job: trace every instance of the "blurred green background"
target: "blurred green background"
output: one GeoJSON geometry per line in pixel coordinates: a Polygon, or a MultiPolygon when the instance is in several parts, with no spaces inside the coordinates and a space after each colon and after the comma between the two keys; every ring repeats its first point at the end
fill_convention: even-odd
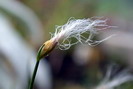
{"type": "Polygon", "coordinates": [[[35,60],[37,50],[45,41],[49,40],[51,36],[49,33],[50,32],[54,33],[56,25],[62,25],[66,23],[70,17],[74,17],[76,19],[89,18],[97,16],[110,19],[107,21],[108,25],[117,26],[117,28],[106,30],[102,34],[98,34],[97,39],[101,39],[106,37],[112,34],[116,34],[118,35],[110,39],[95,47],[85,46],[78,44],[65,51],[57,48],[47,57],[42,61],[42,65],[38,74],[37,81],[35,84],[34,89],[133,89],[132,75],[133,65],[133,12],[133,0],[0,0],[0,53],[0,89],[26,89],[34,66],[33,60],[35,60]],[[113,87],[108,87],[106,83],[103,83],[103,87],[99,86],[102,82],[106,76],[109,70],[112,70],[108,79],[108,82],[120,76],[123,78],[125,76],[131,78],[126,81],[122,80],[116,82],[124,81],[123,82],[113,87]],[[129,72],[120,72],[126,69],[129,72]],[[112,69],[108,69],[111,65],[112,69]]]}

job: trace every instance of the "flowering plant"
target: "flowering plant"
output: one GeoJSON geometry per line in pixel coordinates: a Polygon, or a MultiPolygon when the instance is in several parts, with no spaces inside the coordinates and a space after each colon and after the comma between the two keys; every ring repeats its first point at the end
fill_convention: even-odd
{"type": "Polygon", "coordinates": [[[76,43],[87,44],[91,46],[94,46],[110,38],[115,35],[112,35],[104,39],[99,41],[93,40],[93,38],[97,33],[98,35],[99,31],[114,27],[115,26],[111,26],[107,25],[107,19],[105,19],[97,17],[92,17],[94,18],[82,19],[78,19],[70,18],[67,23],[61,26],[57,26],[55,30],[55,33],[51,34],[51,36],[52,36],[50,40],[46,41],[40,48],[38,52],[36,65],[35,68],[31,82],[29,89],[32,89],[34,81],[38,67],[39,63],[41,58],[47,56],[56,46],[60,48],[59,49],[63,50],[67,50],[68,49],[73,45],[78,44],[76,43]],[[75,38],[76,40],[76,42],[73,42],[72,43],[71,38],[75,38]],[[88,37],[87,37],[83,35],[84,33],[88,34],[88,37]]]}

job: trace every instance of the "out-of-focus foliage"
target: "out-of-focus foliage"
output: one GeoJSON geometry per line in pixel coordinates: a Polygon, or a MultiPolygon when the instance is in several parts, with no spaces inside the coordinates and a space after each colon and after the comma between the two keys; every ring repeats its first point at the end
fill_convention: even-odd
{"type": "MultiPolygon", "coordinates": [[[[10,26],[8,30],[15,33],[16,35],[12,36],[18,40],[17,47],[8,44],[15,41],[10,41],[11,37],[7,35],[3,36],[4,38],[1,37],[0,43],[0,67],[0,75],[1,73],[0,79],[4,80],[5,79],[12,76],[4,75],[9,77],[3,77],[4,73],[3,70],[18,75],[13,71],[7,71],[10,70],[9,66],[12,65],[11,70],[14,70],[15,62],[9,62],[14,61],[14,57],[18,61],[17,64],[21,63],[25,60],[25,67],[20,66],[23,70],[30,68],[26,65],[29,65],[29,60],[35,59],[35,50],[44,42],[50,38],[49,32],[55,32],[55,25],[61,25],[65,24],[70,17],[79,18],[89,18],[95,16],[103,16],[109,19],[108,22],[109,25],[117,26],[118,28],[105,31],[105,33],[97,37],[97,39],[101,39],[110,35],[111,34],[116,34],[118,35],[104,42],[96,47],[83,46],[79,44],[66,51],[63,51],[56,49],[46,58],[45,63],[39,70],[44,72],[37,75],[39,76],[43,76],[42,80],[44,83],[39,81],[40,77],[35,85],[36,89],[44,89],[44,85],[48,85],[46,89],[92,89],[97,87],[102,81],[107,71],[107,67],[113,63],[118,64],[117,72],[112,73],[111,77],[113,77],[123,69],[127,68],[132,71],[133,67],[133,41],[132,43],[133,35],[133,1],[131,0],[0,0],[0,16],[3,17],[11,23],[11,28],[10,26]],[[52,83],[51,80],[51,76],[48,76],[51,70],[52,72],[52,83]],[[20,53],[18,52],[21,51],[20,59],[16,53],[20,53]],[[6,42],[5,40],[6,36],[9,40],[6,42]],[[12,48],[9,52],[9,48],[11,48],[14,47],[14,51],[12,48]],[[8,55],[7,51],[8,52],[13,54],[8,55]],[[11,60],[6,63],[5,60],[11,60]],[[23,61],[22,57],[26,57],[23,61]],[[4,2],[5,1],[9,4],[5,4],[4,2]],[[44,80],[44,75],[47,77],[44,80]],[[17,4],[15,3],[12,2],[17,1],[17,4]],[[47,67],[43,68],[45,64],[47,67]],[[1,45],[5,42],[4,46],[1,45]],[[21,46],[23,46],[22,49],[24,50],[21,50],[21,46]],[[20,7],[18,8],[18,4],[20,7]]],[[[132,82],[126,82],[126,83],[116,87],[116,89],[122,88],[123,89],[133,89],[132,82]]],[[[2,25],[0,29],[1,34],[6,30],[3,30],[4,24],[2,25]]],[[[20,73],[22,73],[18,66],[16,69],[20,73]]],[[[0,89],[4,89],[1,84],[4,84],[0,82],[0,89]]],[[[24,75],[29,76],[29,71],[27,74],[25,71],[24,75]]],[[[23,80],[23,73],[21,77],[23,80]]],[[[5,25],[6,28],[9,25],[5,25]]],[[[11,84],[13,83],[9,83],[11,80],[7,83],[11,84]]],[[[20,83],[21,87],[23,84],[20,83]]],[[[33,67],[33,62],[32,65],[33,67]]],[[[6,81],[5,84],[6,85],[6,81]]]]}

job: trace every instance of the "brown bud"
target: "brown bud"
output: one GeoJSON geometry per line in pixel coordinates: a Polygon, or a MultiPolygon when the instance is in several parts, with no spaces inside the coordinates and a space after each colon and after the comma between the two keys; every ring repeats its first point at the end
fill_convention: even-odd
{"type": "Polygon", "coordinates": [[[58,43],[52,40],[49,40],[45,42],[41,47],[42,47],[38,56],[39,56],[39,60],[43,57],[47,56],[56,46],[57,44],[58,43]]]}

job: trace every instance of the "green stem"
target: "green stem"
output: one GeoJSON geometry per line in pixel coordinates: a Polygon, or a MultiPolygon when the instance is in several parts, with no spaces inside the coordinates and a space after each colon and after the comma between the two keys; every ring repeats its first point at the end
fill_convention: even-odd
{"type": "Polygon", "coordinates": [[[40,57],[42,49],[44,46],[43,44],[38,51],[37,56],[36,64],[34,70],[31,81],[30,82],[29,89],[32,89],[33,87],[33,86],[37,72],[39,64],[41,58],[40,57]]]}
{"type": "Polygon", "coordinates": [[[29,89],[32,89],[33,87],[33,86],[37,72],[40,60],[37,60],[36,63],[32,77],[32,81],[31,79],[29,89]]]}

